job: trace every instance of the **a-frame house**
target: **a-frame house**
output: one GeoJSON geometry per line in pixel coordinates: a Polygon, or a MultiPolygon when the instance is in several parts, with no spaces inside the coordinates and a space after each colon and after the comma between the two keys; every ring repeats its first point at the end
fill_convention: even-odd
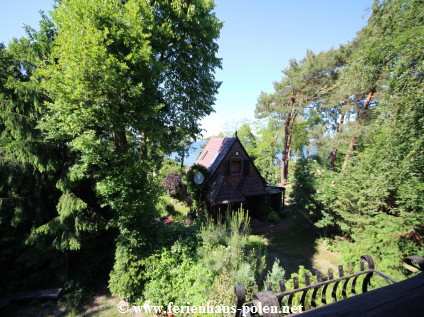
{"type": "Polygon", "coordinates": [[[273,186],[270,192],[270,187],[261,175],[241,143],[237,137],[231,138],[213,138],[208,142],[196,161],[197,164],[201,164],[208,168],[210,173],[206,186],[206,198],[208,209],[212,216],[227,209],[229,205],[234,209],[239,208],[241,204],[248,209],[251,216],[255,217],[264,201],[272,191],[273,201],[277,196],[276,210],[281,206],[281,197],[282,189],[273,186]]]}

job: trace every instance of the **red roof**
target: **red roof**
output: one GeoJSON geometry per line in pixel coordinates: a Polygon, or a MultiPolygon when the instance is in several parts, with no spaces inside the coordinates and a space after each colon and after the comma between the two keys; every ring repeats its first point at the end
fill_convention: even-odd
{"type": "Polygon", "coordinates": [[[212,162],[212,160],[219,151],[225,138],[214,138],[210,140],[209,141],[196,161],[196,163],[204,165],[204,166],[209,168],[212,162]]]}
{"type": "Polygon", "coordinates": [[[248,196],[266,195],[267,192],[265,187],[266,183],[252,162],[242,145],[237,138],[211,138],[196,161],[197,164],[204,165],[209,171],[211,175],[207,187],[207,198],[211,205],[220,205],[224,204],[244,202],[248,196]],[[233,146],[238,141],[243,152],[241,156],[245,165],[247,168],[242,174],[231,179],[227,179],[228,173],[223,173],[226,175],[216,175],[215,173],[233,146]],[[249,173],[251,165],[254,169],[249,173]]]}
{"type": "Polygon", "coordinates": [[[212,138],[207,144],[198,158],[195,163],[203,165],[208,168],[211,173],[213,173],[220,163],[229,149],[236,140],[236,138],[212,138]]]}

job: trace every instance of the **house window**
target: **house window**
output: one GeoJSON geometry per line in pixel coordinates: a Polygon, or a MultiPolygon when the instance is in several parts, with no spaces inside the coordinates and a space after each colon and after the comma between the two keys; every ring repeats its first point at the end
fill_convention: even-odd
{"type": "Polygon", "coordinates": [[[232,159],[230,163],[230,171],[231,175],[241,175],[242,171],[242,160],[240,159],[232,159]]]}

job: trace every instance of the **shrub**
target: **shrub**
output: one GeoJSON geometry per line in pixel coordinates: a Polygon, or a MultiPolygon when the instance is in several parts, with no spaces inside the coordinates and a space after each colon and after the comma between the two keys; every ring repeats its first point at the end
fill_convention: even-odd
{"type": "Polygon", "coordinates": [[[174,302],[175,305],[185,305],[188,301],[193,305],[200,305],[208,299],[203,285],[212,283],[213,281],[211,272],[197,262],[197,256],[188,247],[177,242],[172,246],[170,250],[164,249],[161,253],[152,255],[145,260],[145,277],[148,281],[144,289],[141,302],[144,302],[148,300],[156,305],[167,305],[168,302],[174,302]]]}
{"type": "MultiPolygon", "coordinates": [[[[310,276],[310,283],[313,284],[317,283],[316,277],[312,275],[312,273],[303,266],[299,266],[298,271],[297,273],[292,273],[290,277],[285,283],[286,289],[289,290],[294,290],[294,277],[298,278],[299,288],[304,287],[306,286],[304,278],[304,275],[307,274],[310,276]]],[[[301,297],[301,291],[300,293],[296,293],[293,297],[292,303],[300,303],[301,297]]],[[[282,300],[282,305],[288,305],[288,298],[287,296],[282,300]]],[[[341,291],[341,288],[339,288],[338,291],[341,291]]],[[[328,295],[331,292],[327,292],[328,295]]]]}
{"type": "Polygon", "coordinates": [[[274,211],[272,210],[267,216],[267,221],[273,223],[274,223],[278,222],[280,218],[278,214],[274,211]]]}
{"type": "MultiPolygon", "coordinates": [[[[176,259],[173,263],[178,263],[187,261],[195,256],[198,245],[198,229],[193,226],[187,227],[179,223],[174,222],[167,224],[159,223],[153,224],[140,233],[136,234],[129,234],[127,237],[118,239],[117,246],[115,264],[110,276],[109,287],[111,292],[132,303],[140,303],[144,289],[148,288],[152,278],[156,274],[154,271],[155,263],[162,263],[162,259],[169,262],[169,254],[176,259]],[[184,250],[185,258],[179,257],[180,253],[176,244],[180,245],[184,250]]],[[[156,269],[164,274],[167,274],[168,267],[163,265],[156,269]]],[[[160,284],[162,288],[167,288],[165,284],[160,284]]],[[[165,283],[162,279],[161,283],[165,283]]]]}
{"type": "Polygon", "coordinates": [[[192,197],[193,201],[194,208],[199,208],[204,209],[204,198],[203,196],[208,177],[209,177],[209,170],[204,166],[200,164],[193,164],[187,172],[184,177],[184,185],[186,186],[187,192],[192,197]],[[204,176],[204,180],[202,184],[196,184],[194,181],[194,175],[199,172],[204,176]]]}
{"type": "MultiPolygon", "coordinates": [[[[266,265],[264,252],[266,251],[263,246],[251,242],[250,233],[250,220],[246,213],[241,210],[237,212],[227,212],[226,216],[226,220],[222,225],[219,218],[217,224],[212,221],[208,221],[202,228],[200,233],[203,242],[202,246],[199,250],[200,260],[212,271],[216,272],[218,275],[225,271],[235,277],[234,282],[245,285],[248,296],[258,290],[258,286],[261,282],[266,265]]],[[[226,290],[226,298],[233,298],[233,287],[226,290]]],[[[234,303],[228,303],[221,303],[223,304],[233,305],[234,303]]]]}
{"type": "Polygon", "coordinates": [[[179,164],[174,160],[169,158],[165,158],[162,162],[160,169],[158,172],[158,178],[160,182],[168,175],[174,172],[180,173],[181,172],[181,168],[179,164]]]}
{"type": "MultiPolygon", "coordinates": [[[[151,232],[153,233],[145,245],[156,246],[147,256],[130,258],[124,254],[125,258],[118,261],[127,269],[126,274],[113,276],[113,284],[120,287],[112,288],[115,292],[135,303],[141,305],[148,301],[154,305],[167,305],[169,301],[177,305],[202,305],[208,301],[213,305],[234,305],[236,300],[233,289],[236,283],[246,285],[248,297],[258,289],[258,283],[262,284],[262,279],[265,268],[265,262],[264,249],[261,244],[252,242],[249,238],[250,229],[248,215],[242,211],[227,214],[226,221],[216,223],[211,219],[206,221],[200,226],[185,227],[176,223],[164,225],[159,223],[151,232]],[[127,284],[129,277],[134,278],[134,283],[127,284]],[[131,286],[127,289],[121,288],[124,284],[131,286]]],[[[217,314],[216,316],[228,316],[225,314],[217,314]]]]}
{"type": "Polygon", "coordinates": [[[283,279],[284,279],[285,271],[280,265],[280,263],[279,259],[276,259],[273,264],[271,271],[268,272],[264,283],[264,290],[268,289],[268,286],[271,286],[274,291],[275,292],[279,292],[280,288],[279,285],[279,281],[283,279]]]}
{"type": "Polygon", "coordinates": [[[184,187],[182,182],[182,178],[180,174],[177,172],[173,172],[164,177],[162,184],[164,188],[170,196],[175,197],[181,197],[183,194],[184,187]]]}

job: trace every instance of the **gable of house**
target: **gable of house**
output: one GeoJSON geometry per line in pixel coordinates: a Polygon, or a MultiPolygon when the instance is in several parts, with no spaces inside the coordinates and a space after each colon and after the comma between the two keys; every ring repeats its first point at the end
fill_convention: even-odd
{"type": "Polygon", "coordinates": [[[267,195],[266,182],[260,174],[245,149],[237,138],[213,138],[206,145],[196,162],[203,165],[208,168],[211,174],[207,186],[207,199],[211,205],[218,205],[242,202],[251,196],[267,195]]]}

